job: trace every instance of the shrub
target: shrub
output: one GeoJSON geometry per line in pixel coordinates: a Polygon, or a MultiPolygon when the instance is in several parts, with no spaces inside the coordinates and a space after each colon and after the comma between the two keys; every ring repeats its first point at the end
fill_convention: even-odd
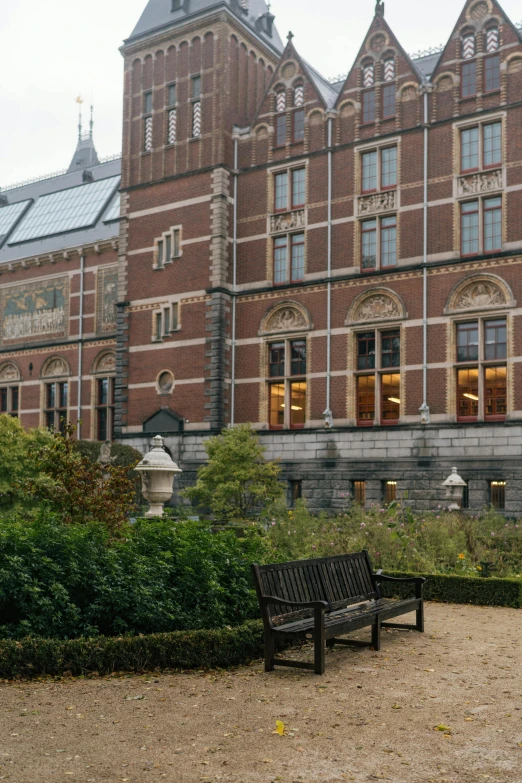
{"type": "Polygon", "coordinates": [[[398,504],[391,504],[389,508],[373,506],[368,510],[356,505],[345,513],[334,516],[310,514],[302,501],[291,512],[279,505],[271,507],[264,520],[279,560],[289,560],[347,553],[367,549],[376,568],[432,573],[456,573],[480,576],[481,574],[516,575],[522,572],[522,537],[518,522],[508,521],[494,511],[489,511],[478,517],[471,517],[441,509],[436,512],[414,513],[398,504]]]}
{"type": "Polygon", "coordinates": [[[1,413],[0,418],[0,509],[4,510],[23,505],[31,505],[31,500],[21,487],[21,483],[29,478],[36,480],[38,476],[38,468],[34,461],[34,453],[50,440],[50,434],[45,430],[35,429],[27,431],[23,429],[18,419],[1,413]]]}
{"type": "Polygon", "coordinates": [[[184,629],[214,628],[242,622],[257,615],[257,602],[251,585],[250,564],[254,561],[265,562],[270,559],[266,538],[254,527],[243,540],[231,532],[212,533],[204,524],[193,522],[175,523],[167,519],[138,520],[135,525],[126,525],[118,539],[110,539],[106,526],[97,522],[63,525],[58,515],[43,513],[33,522],[22,517],[0,520],[0,549],[3,555],[0,565],[0,638],[19,639],[29,635],[63,639],[85,636],[158,633],[184,629]]]}
{"type": "Polygon", "coordinates": [[[234,428],[224,430],[221,434],[206,441],[205,446],[208,456],[208,463],[198,469],[198,479],[195,486],[184,490],[183,495],[201,507],[209,507],[219,522],[243,520],[267,504],[282,496],[283,490],[279,480],[281,469],[277,462],[267,461],[257,435],[249,423],[234,428]]]}
{"type": "MultiPolygon", "coordinates": [[[[134,490],[134,505],[137,507],[146,506],[147,504],[141,493],[141,481],[139,475],[133,470],[137,463],[144,457],[139,451],[129,446],[117,443],[111,443],[111,465],[116,468],[127,468],[126,476],[132,483],[134,490]]],[[[104,442],[97,441],[73,440],[73,446],[82,456],[88,459],[91,464],[97,463],[100,455],[100,450],[104,442]]]]}
{"type": "MultiPolygon", "coordinates": [[[[474,577],[446,574],[420,574],[428,579],[424,586],[424,596],[426,600],[463,604],[470,604],[486,606],[504,606],[516,608],[522,608],[522,578],[494,578],[484,579],[480,577],[474,577]]],[[[384,595],[389,597],[394,595],[404,597],[411,595],[411,585],[398,585],[382,582],[381,588],[384,595]]],[[[418,576],[419,574],[402,572],[389,574],[395,576],[418,576]]]]}

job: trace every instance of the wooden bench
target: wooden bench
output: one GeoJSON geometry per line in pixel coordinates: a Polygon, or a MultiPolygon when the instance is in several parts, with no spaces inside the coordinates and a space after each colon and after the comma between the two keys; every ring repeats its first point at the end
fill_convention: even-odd
{"type": "Polygon", "coordinates": [[[423,582],[427,581],[423,577],[399,579],[373,572],[368,552],[363,551],[354,554],[260,566],[256,564],[252,565],[253,574],[264,625],[265,651],[265,671],[272,671],[275,665],[312,669],[318,674],[323,674],[325,669],[325,646],[333,647],[336,643],[341,644],[372,646],[376,650],[380,650],[380,632],[382,627],[406,628],[424,632],[423,582]],[[304,640],[314,638],[314,663],[288,660],[275,657],[275,643],[277,639],[292,639],[304,640]],[[415,588],[415,597],[397,600],[381,597],[380,582],[411,583],[415,588]],[[337,637],[368,626],[372,627],[371,642],[341,639],[337,637]],[[415,625],[393,623],[388,620],[413,611],[417,612],[415,625]]]}

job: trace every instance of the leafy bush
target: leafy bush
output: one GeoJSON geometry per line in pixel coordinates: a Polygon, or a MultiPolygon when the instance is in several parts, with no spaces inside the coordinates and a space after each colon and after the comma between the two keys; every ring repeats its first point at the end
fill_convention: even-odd
{"type": "Polygon", "coordinates": [[[105,525],[94,522],[64,525],[58,515],[43,513],[33,521],[20,517],[0,520],[0,638],[20,639],[26,636],[40,636],[61,639],[85,636],[158,633],[184,629],[215,628],[257,617],[257,602],[251,585],[250,563],[269,559],[266,538],[254,527],[244,540],[229,532],[212,533],[204,524],[192,522],[175,523],[167,519],[138,520],[136,525],[126,525],[118,539],[112,539],[105,525]]]}
{"type": "MultiPolygon", "coordinates": [[[[515,608],[522,608],[522,578],[484,578],[447,574],[420,574],[426,577],[427,581],[424,586],[424,599],[442,602],[488,606],[505,606],[515,608]]],[[[393,596],[406,597],[411,595],[411,585],[399,585],[383,582],[381,588],[384,595],[389,597],[393,596]]],[[[402,572],[389,574],[401,577],[418,576],[419,574],[402,572]]]]}
{"type": "MultiPolygon", "coordinates": [[[[137,507],[146,506],[147,504],[141,493],[141,481],[139,476],[133,469],[138,462],[144,457],[140,452],[132,447],[123,444],[115,443],[111,443],[111,465],[116,468],[127,468],[127,477],[132,483],[134,490],[134,505],[137,507]]],[[[91,464],[97,463],[100,455],[100,450],[103,444],[101,441],[72,440],[75,449],[79,454],[88,459],[91,464]]]]}
{"type": "Polygon", "coordinates": [[[49,442],[51,436],[46,430],[34,429],[28,431],[24,430],[18,419],[1,413],[0,418],[0,509],[4,510],[19,506],[31,505],[31,500],[21,487],[21,483],[29,478],[38,479],[38,468],[34,461],[34,452],[49,442]]]}
{"type": "Polygon", "coordinates": [[[279,479],[281,468],[277,462],[267,461],[264,456],[264,449],[260,443],[257,435],[249,423],[230,429],[223,430],[221,434],[206,441],[205,446],[209,459],[207,464],[199,468],[196,486],[185,489],[182,494],[200,507],[209,507],[218,521],[223,523],[244,520],[257,510],[281,497],[283,492],[279,479]]]}
{"type": "Polygon", "coordinates": [[[452,573],[474,575],[516,575],[522,572],[522,533],[518,522],[509,521],[492,510],[479,517],[471,517],[441,509],[437,512],[415,513],[395,503],[388,508],[373,506],[369,510],[356,505],[347,512],[333,517],[325,514],[314,516],[309,513],[304,503],[300,503],[291,512],[281,506],[273,506],[264,519],[279,560],[290,560],[339,554],[367,549],[376,568],[431,573],[452,573]]]}

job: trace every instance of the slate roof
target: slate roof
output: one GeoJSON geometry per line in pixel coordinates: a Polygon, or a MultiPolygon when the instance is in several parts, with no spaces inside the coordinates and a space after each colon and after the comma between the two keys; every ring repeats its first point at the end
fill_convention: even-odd
{"type": "Polygon", "coordinates": [[[434,72],[442,54],[442,51],[419,58],[412,58],[412,62],[414,66],[420,74],[425,80],[429,80],[431,76],[434,72]]]}
{"type": "Polygon", "coordinates": [[[116,159],[76,171],[71,171],[46,179],[0,191],[0,264],[40,256],[89,244],[111,240],[119,237],[119,219],[115,214],[115,205],[119,198],[119,188],[121,173],[121,159],[116,159]],[[69,225],[80,225],[77,229],[69,229],[69,225]],[[29,237],[28,241],[23,241],[24,236],[29,237]],[[54,194],[53,198],[45,198],[54,194]]]}
{"type": "Polygon", "coordinates": [[[269,13],[269,8],[265,0],[248,0],[248,12],[243,11],[239,0],[183,0],[180,10],[172,11],[172,0],[148,0],[147,6],[130,36],[124,44],[132,43],[136,40],[153,32],[168,28],[176,24],[224,6],[228,7],[233,13],[253,30],[259,38],[269,45],[279,53],[283,51],[284,47],[275,25],[271,37],[259,23],[260,18],[265,14],[269,13]]]}

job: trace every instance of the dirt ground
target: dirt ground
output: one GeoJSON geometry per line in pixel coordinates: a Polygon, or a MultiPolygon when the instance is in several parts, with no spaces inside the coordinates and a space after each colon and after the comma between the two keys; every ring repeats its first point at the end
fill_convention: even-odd
{"type": "MultiPolygon", "coordinates": [[[[522,783],[522,612],[510,609],[427,604],[426,633],[386,630],[380,654],[365,648],[339,647],[327,652],[327,673],[321,677],[304,670],[280,669],[265,675],[260,662],[229,672],[182,673],[0,684],[0,779],[13,783],[62,783],[69,780],[84,783],[141,783],[158,780],[186,783],[223,781],[237,783],[328,783],[382,781],[397,783],[522,783]],[[277,720],[285,724],[285,735],[274,734],[277,720]]],[[[311,653],[305,648],[298,655],[311,653]]]]}

